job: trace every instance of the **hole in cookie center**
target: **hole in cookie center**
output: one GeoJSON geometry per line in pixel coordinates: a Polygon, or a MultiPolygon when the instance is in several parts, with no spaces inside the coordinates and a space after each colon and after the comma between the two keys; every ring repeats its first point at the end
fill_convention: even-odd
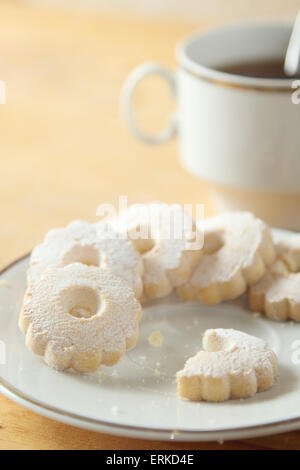
{"type": "Polygon", "coordinates": [[[74,287],[65,291],[61,294],[61,298],[63,305],[64,309],[72,316],[78,318],[90,318],[98,314],[101,306],[101,301],[99,295],[92,288],[88,287],[74,287]]]}
{"type": "Polygon", "coordinates": [[[150,239],[145,239],[139,238],[135,240],[132,240],[134,247],[140,254],[144,254],[150,251],[154,248],[155,244],[154,240],[150,239]]]}
{"type": "Polygon", "coordinates": [[[211,255],[215,253],[221,249],[224,245],[224,231],[220,230],[220,231],[213,232],[209,232],[204,234],[204,253],[208,255],[211,255]]]}
{"type": "Polygon", "coordinates": [[[62,260],[62,265],[65,266],[76,262],[84,264],[88,266],[93,266],[100,267],[100,256],[98,250],[91,246],[85,245],[87,246],[78,245],[74,245],[72,249],[64,254],[62,260]]]}

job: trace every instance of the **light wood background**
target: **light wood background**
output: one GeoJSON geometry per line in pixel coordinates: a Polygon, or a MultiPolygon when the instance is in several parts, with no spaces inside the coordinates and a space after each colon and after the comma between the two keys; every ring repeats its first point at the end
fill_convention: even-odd
{"type": "MultiPolygon", "coordinates": [[[[128,195],[129,201],[164,200],[168,202],[205,203],[207,215],[213,212],[209,189],[204,183],[184,172],[177,161],[176,141],[158,147],[146,146],[136,141],[129,133],[120,118],[118,106],[119,92],[125,77],[134,66],[145,60],[156,60],[170,67],[175,67],[173,48],[178,39],[195,27],[206,27],[208,23],[193,25],[181,23],[102,15],[98,13],[40,9],[36,6],[25,6],[22,2],[2,0],[0,4],[0,79],[7,83],[7,104],[0,106],[0,260],[1,267],[28,251],[40,240],[48,229],[65,224],[76,217],[95,221],[96,206],[102,202],[117,202],[119,195],[128,195]]],[[[179,444],[126,439],[77,429],[39,416],[0,396],[0,449],[205,449],[300,448],[300,432],[240,442],[179,444]]],[[[155,80],[142,85],[136,97],[139,116],[148,127],[156,130],[163,122],[173,104],[165,88],[155,80]]]]}

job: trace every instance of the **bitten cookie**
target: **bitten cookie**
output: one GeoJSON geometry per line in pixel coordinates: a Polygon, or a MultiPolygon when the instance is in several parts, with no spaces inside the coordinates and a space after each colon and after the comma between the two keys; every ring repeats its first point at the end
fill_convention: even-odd
{"type": "Polygon", "coordinates": [[[186,362],[184,369],[177,373],[178,393],[180,397],[195,401],[205,400],[219,402],[234,398],[245,398],[253,396],[257,392],[264,391],[272,386],[278,373],[277,358],[274,352],[268,348],[267,344],[262,340],[234,329],[209,329],[204,333],[203,342],[204,349],[186,362]]]}
{"type": "Polygon", "coordinates": [[[25,296],[24,305],[19,317],[19,326],[26,336],[26,345],[33,353],[44,356],[45,361],[49,366],[61,370],[71,368],[79,372],[95,372],[102,363],[108,366],[115,364],[124,355],[125,351],[135,345],[138,337],[138,326],[141,313],[140,303],[135,299],[134,292],[125,281],[111,273],[108,269],[91,267],[78,263],[74,263],[62,268],[50,268],[44,272],[40,280],[32,285],[28,290],[25,296]]]}
{"type": "Polygon", "coordinates": [[[107,226],[100,223],[96,224],[91,224],[84,221],[77,220],[72,222],[64,228],[60,228],[52,230],[47,234],[43,243],[39,245],[32,251],[28,273],[28,280],[29,286],[40,279],[45,269],[52,265],[57,265],[64,266],[72,263],[79,262],[83,264],[109,268],[113,273],[127,281],[132,288],[138,299],[142,293],[142,278],[143,266],[141,256],[134,248],[131,241],[127,239],[120,239],[119,234],[114,231],[111,226],[107,231],[107,226]]]}
{"type": "Polygon", "coordinates": [[[265,223],[248,212],[227,212],[205,221],[204,228],[205,237],[204,246],[204,253],[190,278],[185,284],[178,288],[178,293],[183,300],[188,301],[200,300],[205,304],[216,304],[225,300],[236,298],[246,291],[247,286],[256,282],[266,273],[266,266],[272,263],[275,258],[275,252],[271,235],[269,230],[265,223]]]}
{"type": "Polygon", "coordinates": [[[251,308],[256,311],[263,313],[269,318],[280,321],[290,319],[300,322],[300,235],[292,235],[279,242],[276,246],[277,258],[275,262],[261,280],[250,288],[248,292],[251,308]]]}
{"type": "Polygon", "coordinates": [[[144,288],[144,297],[156,298],[168,295],[174,287],[182,285],[190,276],[193,268],[200,259],[203,241],[201,236],[196,240],[192,219],[183,210],[179,205],[169,205],[162,203],[151,203],[146,205],[136,204],[131,206],[126,210],[120,213],[118,217],[110,220],[116,230],[127,233],[136,248],[142,255],[144,266],[143,284],[144,288]]]}

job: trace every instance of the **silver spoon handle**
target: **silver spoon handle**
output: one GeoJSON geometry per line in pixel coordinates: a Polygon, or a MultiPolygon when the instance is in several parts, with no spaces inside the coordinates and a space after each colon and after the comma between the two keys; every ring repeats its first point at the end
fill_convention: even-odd
{"type": "Polygon", "coordinates": [[[284,67],[284,71],[287,76],[294,76],[300,73],[300,10],[299,10],[295,21],[289,42],[285,58],[284,67]]]}

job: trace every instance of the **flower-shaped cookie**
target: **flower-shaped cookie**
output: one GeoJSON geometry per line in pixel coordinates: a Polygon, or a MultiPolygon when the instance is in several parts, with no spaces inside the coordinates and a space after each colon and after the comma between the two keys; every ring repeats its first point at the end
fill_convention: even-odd
{"type": "Polygon", "coordinates": [[[203,238],[195,228],[192,218],[177,204],[170,205],[162,203],[151,203],[146,205],[136,204],[131,206],[122,212],[114,219],[109,220],[116,230],[126,233],[133,242],[135,247],[142,255],[144,266],[143,282],[144,286],[144,297],[156,298],[168,295],[174,287],[182,285],[190,276],[193,268],[200,259],[203,242],[203,238]]]}
{"type": "Polygon", "coordinates": [[[92,265],[100,267],[107,267],[118,276],[126,280],[133,289],[138,299],[142,293],[142,276],[143,268],[141,256],[134,248],[131,241],[127,239],[121,239],[117,233],[112,228],[100,223],[96,224],[91,224],[84,221],[77,220],[72,222],[64,228],[55,229],[48,232],[43,243],[39,245],[32,251],[28,273],[28,280],[29,286],[40,279],[45,269],[52,265],[56,265],[65,266],[72,263],[79,262],[88,265],[92,265]]]}
{"type": "Polygon", "coordinates": [[[127,282],[111,273],[108,269],[89,266],[79,263],[75,263],[64,267],[57,268],[53,267],[46,270],[40,280],[30,286],[25,296],[24,305],[20,315],[19,322],[20,327],[26,336],[26,346],[36,354],[44,356],[46,363],[50,366],[60,370],[71,368],[79,372],[91,372],[97,370],[100,364],[113,365],[124,355],[125,351],[135,345],[138,337],[138,327],[141,314],[141,307],[134,294],[127,282]]]}
{"type": "Polygon", "coordinates": [[[261,280],[250,288],[248,292],[251,308],[256,311],[263,313],[268,317],[277,320],[283,320],[292,319],[300,322],[300,236],[299,234],[286,237],[275,245],[277,257],[275,262],[261,280]]]}
{"type": "Polygon", "coordinates": [[[265,274],[267,265],[271,264],[275,258],[275,252],[271,235],[269,230],[265,223],[248,212],[227,212],[206,220],[204,226],[205,239],[204,244],[204,253],[190,278],[185,284],[178,288],[178,293],[183,300],[190,301],[199,299],[206,304],[215,304],[230,299],[234,299],[246,291],[247,286],[256,282],[265,274]]]}

